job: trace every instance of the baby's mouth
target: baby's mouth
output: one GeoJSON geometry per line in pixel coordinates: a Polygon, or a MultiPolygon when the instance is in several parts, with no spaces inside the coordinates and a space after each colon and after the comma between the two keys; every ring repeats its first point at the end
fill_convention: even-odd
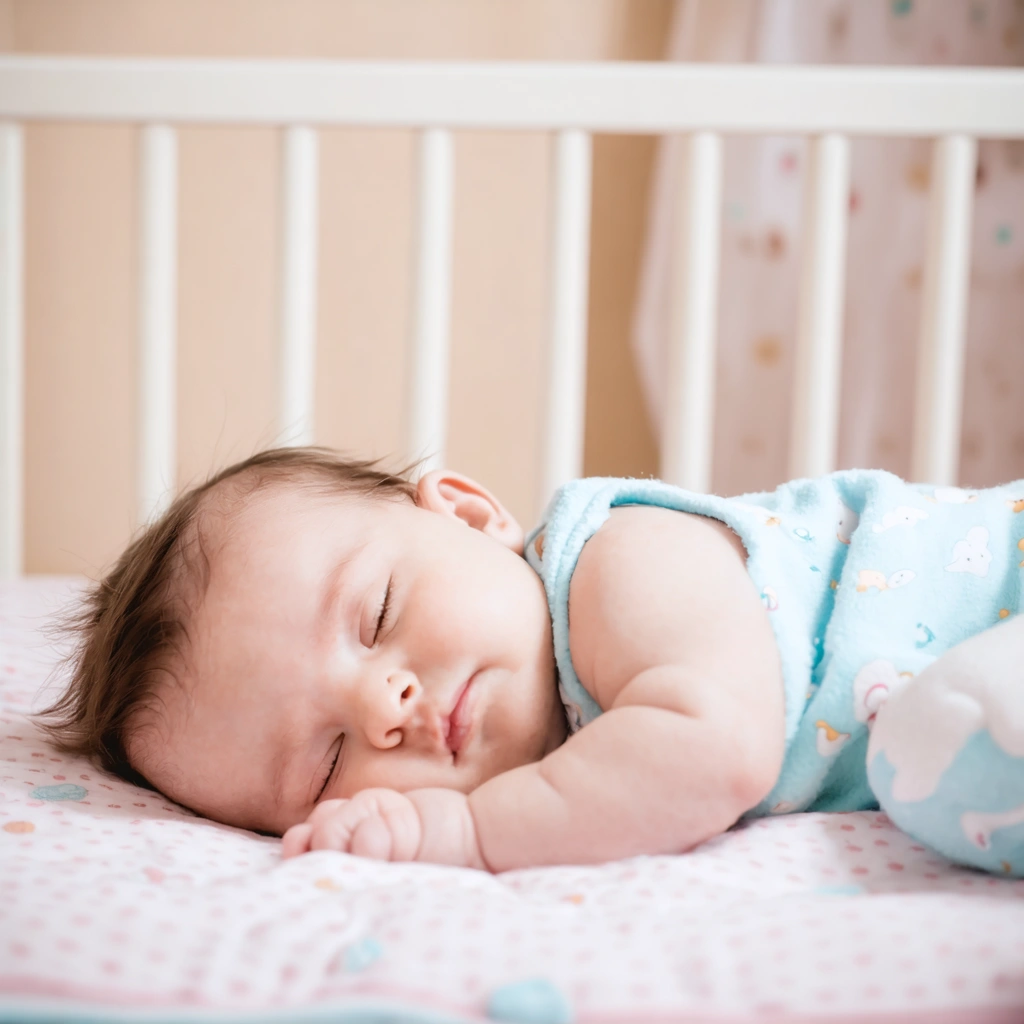
{"type": "Polygon", "coordinates": [[[446,720],[444,729],[446,736],[447,745],[453,754],[457,754],[464,745],[473,725],[473,712],[476,699],[476,690],[473,685],[477,677],[474,673],[462,688],[457,697],[454,705],[446,720]]]}

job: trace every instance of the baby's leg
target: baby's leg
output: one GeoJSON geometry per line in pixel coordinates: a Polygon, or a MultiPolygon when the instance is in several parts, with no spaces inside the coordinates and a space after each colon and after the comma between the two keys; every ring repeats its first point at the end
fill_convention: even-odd
{"type": "Polygon", "coordinates": [[[955,861],[1001,874],[1024,876],[1024,615],[1019,615],[952,648],[904,686],[895,691],[876,713],[867,755],[868,779],[882,808],[901,829],[955,861]]]}

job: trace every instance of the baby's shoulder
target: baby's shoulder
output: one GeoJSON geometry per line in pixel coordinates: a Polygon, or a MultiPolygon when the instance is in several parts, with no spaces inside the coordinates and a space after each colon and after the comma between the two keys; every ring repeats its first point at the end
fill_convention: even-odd
{"type": "Polygon", "coordinates": [[[701,571],[724,568],[737,570],[737,575],[745,576],[746,551],[740,538],[725,523],[707,516],[657,506],[623,505],[610,509],[607,519],[586,542],[580,554],[571,584],[570,595],[583,590],[614,588],[618,585],[642,590],[657,585],[670,567],[673,571],[671,578],[677,582],[684,578],[695,584],[702,584],[701,571]]]}
{"type": "Polygon", "coordinates": [[[604,535],[606,545],[616,552],[621,548],[633,547],[642,550],[661,545],[673,553],[691,557],[707,554],[713,559],[721,558],[732,560],[737,556],[745,563],[746,552],[738,535],[724,522],[707,515],[660,506],[646,505],[623,505],[610,508],[608,519],[589,542],[604,535]]]}
{"type": "Polygon", "coordinates": [[[607,520],[583,546],[569,589],[569,638],[573,663],[584,685],[618,665],[618,674],[631,675],[650,662],[687,661],[702,649],[728,642],[738,621],[761,618],[764,614],[758,593],[746,569],[746,552],[739,537],[722,522],[708,517],[659,507],[632,505],[613,508],[607,520]]]}

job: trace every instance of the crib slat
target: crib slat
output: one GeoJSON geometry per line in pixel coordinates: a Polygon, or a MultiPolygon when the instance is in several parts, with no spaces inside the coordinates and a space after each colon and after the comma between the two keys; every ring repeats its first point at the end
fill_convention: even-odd
{"type": "Polygon", "coordinates": [[[138,436],[137,492],[139,521],[144,523],[159,514],[171,501],[176,475],[177,172],[177,138],[175,130],[165,125],[147,125],[142,129],[140,143],[140,285],[138,303],[139,343],[138,436]]]}
{"type": "Polygon", "coordinates": [[[423,131],[419,137],[418,208],[413,306],[413,333],[409,383],[409,410],[407,452],[414,458],[422,458],[421,471],[426,472],[444,465],[447,433],[451,288],[452,226],[454,175],[453,139],[449,131],[435,128],[423,131]]]}
{"type": "Polygon", "coordinates": [[[975,138],[951,134],[936,141],[933,153],[926,263],[922,296],[922,312],[919,338],[911,474],[915,481],[955,485],[958,473],[963,387],[964,346],[970,259],[972,205],[976,168],[977,147],[975,138]]]}
{"type": "Polygon", "coordinates": [[[807,477],[828,473],[836,469],[846,240],[849,202],[850,142],[842,135],[826,134],[810,140],[805,204],[793,410],[790,445],[790,476],[807,477]]]}
{"type": "Polygon", "coordinates": [[[670,332],[660,473],[663,479],[693,491],[706,492],[711,486],[715,375],[715,355],[719,258],[722,145],[719,135],[700,131],[684,139],[681,182],[677,201],[673,264],[671,274],[670,332]]]}
{"type": "Polygon", "coordinates": [[[23,135],[20,124],[0,122],[0,579],[11,579],[20,575],[23,563],[23,463],[24,453],[23,400],[23,135]]]}
{"type": "Polygon", "coordinates": [[[282,234],[279,393],[279,442],[283,444],[306,445],[314,441],[318,240],[318,135],[314,129],[304,126],[291,126],[285,131],[282,183],[282,234]]]}
{"type": "Polygon", "coordinates": [[[555,489],[569,480],[581,476],[583,471],[587,345],[587,304],[588,300],[592,143],[589,133],[578,130],[562,130],[554,139],[553,214],[550,259],[548,375],[546,381],[544,442],[540,500],[546,503],[555,489]]]}

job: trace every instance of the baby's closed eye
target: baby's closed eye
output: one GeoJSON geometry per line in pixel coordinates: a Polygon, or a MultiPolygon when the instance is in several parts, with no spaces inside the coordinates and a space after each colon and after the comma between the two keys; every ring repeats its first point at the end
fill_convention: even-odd
{"type": "Polygon", "coordinates": [[[390,610],[393,579],[390,575],[380,603],[376,621],[376,625],[370,647],[376,646],[387,623],[390,610]]]}
{"type": "Polygon", "coordinates": [[[331,749],[329,756],[333,753],[329,766],[323,778],[323,781],[317,792],[314,802],[319,801],[323,796],[334,774],[339,761],[344,743],[344,734],[342,734],[331,749]]]}

